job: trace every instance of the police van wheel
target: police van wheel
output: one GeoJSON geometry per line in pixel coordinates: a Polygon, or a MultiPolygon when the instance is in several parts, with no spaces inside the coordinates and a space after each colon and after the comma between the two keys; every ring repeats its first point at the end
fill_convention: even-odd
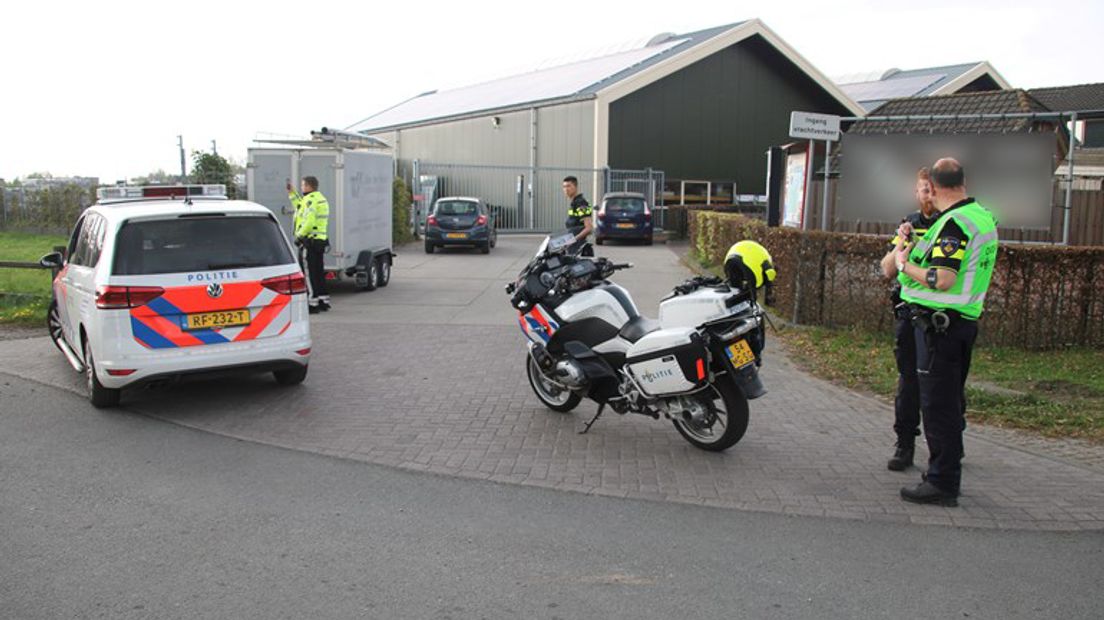
{"type": "Polygon", "coordinates": [[[273,373],[275,379],[278,384],[282,386],[292,386],[300,384],[304,381],[308,373],[308,366],[304,365],[299,368],[275,371],[273,373]]]}
{"type": "Polygon", "coordinates": [[[54,300],[50,303],[47,315],[47,325],[51,339],[58,348],[62,349],[63,332],[57,301],[54,300]]]}
{"type": "Polygon", "coordinates": [[[92,405],[97,408],[110,408],[115,407],[120,403],[121,390],[106,388],[100,383],[96,374],[95,363],[90,344],[86,341],[83,348],[85,371],[86,388],[89,399],[92,405]]]}
{"type": "Polygon", "coordinates": [[[381,258],[377,260],[379,261],[379,276],[378,287],[386,287],[389,283],[391,272],[391,260],[388,258],[381,258]]]}

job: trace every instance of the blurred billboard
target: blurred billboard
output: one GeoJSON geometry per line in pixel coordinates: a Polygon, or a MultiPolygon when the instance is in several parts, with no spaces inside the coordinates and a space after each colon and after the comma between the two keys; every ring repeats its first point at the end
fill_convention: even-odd
{"type": "Polygon", "coordinates": [[[840,191],[835,212],[837,221],[896,222],[906,213],[916,208],[913,192],[916,172],[921,166],[930,166],[940,157],[955,157],[965,169],[967,192],[995,214],[1002,226],[1018,228],[1050,228],[1054,185],[1053,174],[1058,164],[1057,135],[1053,132],[1033,133],[981,134],[844,134],[842,140],[840,191]]]}

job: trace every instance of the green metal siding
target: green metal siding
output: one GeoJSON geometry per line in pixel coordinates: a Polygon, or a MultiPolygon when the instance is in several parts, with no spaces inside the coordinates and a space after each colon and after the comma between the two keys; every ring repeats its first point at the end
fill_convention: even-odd
{"type": "Polygon", "coordinates": [[[738,193],[765,193],[766,151],[771,146],[793,141],[788,136],[790,112],[797,110],[850,115],[849,111],[758,35],[712,55],[620,99],[611,104],[609,128],[609,167],[627,169],[655,168],[664,171],[668,179],[724,181],[736,180],[738,193]]]}

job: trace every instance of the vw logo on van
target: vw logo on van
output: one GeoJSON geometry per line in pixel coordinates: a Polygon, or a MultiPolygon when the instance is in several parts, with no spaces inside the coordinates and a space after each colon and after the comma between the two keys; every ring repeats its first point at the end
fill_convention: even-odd
{"type": "Polygon", "coordinates": [[[207,294],[212,298],[216,298],[220,297],[223,293],[223,288],[220,283],[215,282],[208,285],[207,289],[207,294]]]}

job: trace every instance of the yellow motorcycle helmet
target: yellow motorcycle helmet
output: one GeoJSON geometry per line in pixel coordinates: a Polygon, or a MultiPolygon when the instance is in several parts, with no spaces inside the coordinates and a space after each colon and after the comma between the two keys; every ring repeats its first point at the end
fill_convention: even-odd
{"type": "Polygon", "coordinates": [[[757,289],[775,280],[776,274],[770,253],[760,244],[751,240],[743,240],[732,245],[726,255],[724,263],[725,274],[729,285],[740,288],[752,288],[757,289]]]}

